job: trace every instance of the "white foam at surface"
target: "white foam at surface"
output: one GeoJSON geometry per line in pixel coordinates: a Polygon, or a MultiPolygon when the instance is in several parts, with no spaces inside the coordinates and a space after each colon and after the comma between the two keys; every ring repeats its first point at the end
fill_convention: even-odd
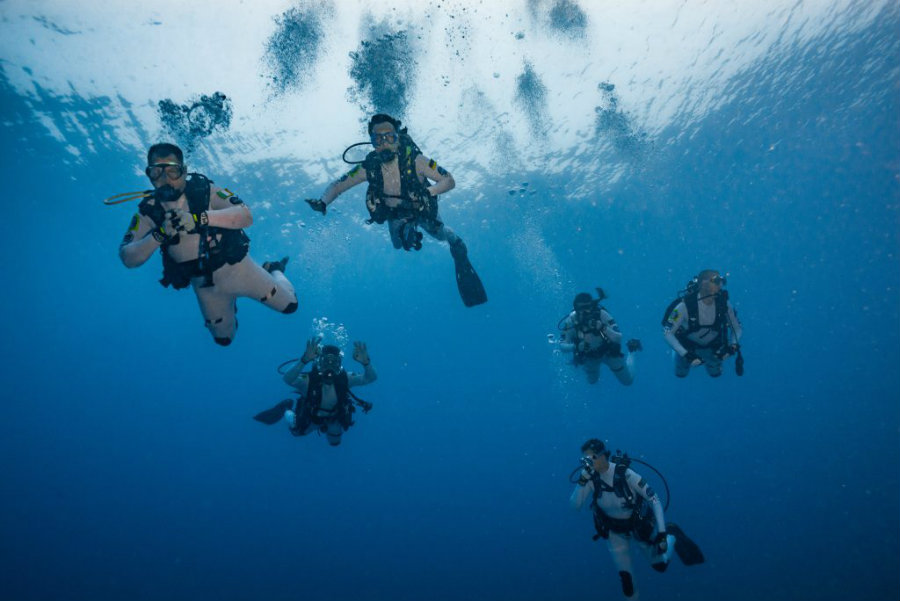
{"type": "MultiPolygon", "coordinates": [[[[548,28],[545,17],[534,17],[526,2],[443,2],[438,6],[403,0],[388,3],[336,0],[332,17],[324,17],[325,33],[321,54],[304,88],[272,99],[263,58],[266,43],[276,28],[275,18],[298,3],[287,1],[211,1],[135,3],[111,0],[85,2],[9,0],[0,3],[0,55],[4,74],[19,93],[37,100],[35,84],[57,96],[105,97],[111,101],[108,123],[118,141],[141,148],[142,144],[120,98],[132,105],[131,112],[152,139],[165,137],[155,107],[162,97],[182,103],[200,94],[222,91],[233,101],[234,120],[222,143],[242,151],[221,152],[217,158],[225,167],[274,158],[295,160],[309,178],[323,183],[343,168],[339,155],[347,143],[363,139],[362,111],[348,99],[350,57],[369,24],[382,22],[407,31],[417,48],[418,72],[406,119],[419,142],[449,166],[464,160],[490,164],[492,145],[464,143],[477,122],[481,135],[504,136],[524,165],[588,143],[602,98],[596,87],[602,81],[614,82],[620,109],[633,118],[635,126],[652,136],[676,120],[697,120],[726,100],[727,83],[742,70],[834,29],[849,31],[867,25],[887,2],[750,0],[737,2],[694,0],[591,1],[579,3],[588,17],[585,37],[572,37],[548,28]],[[536,140],[527,116],[515,102],[516,78],[528,61],[546,88],[547,138],[536,140]],[[483,117],[471,114],[478,106],[494,112],[483,117]]],[[[43,115],[40,120],[57,140],[65,140],[65,128],[43,115]]],[[[68,115],[69,125],[83,135],[78,115],[68,115]]],[[[567,168],[550,160],[546,168],[552,172],[567,168]]]]}

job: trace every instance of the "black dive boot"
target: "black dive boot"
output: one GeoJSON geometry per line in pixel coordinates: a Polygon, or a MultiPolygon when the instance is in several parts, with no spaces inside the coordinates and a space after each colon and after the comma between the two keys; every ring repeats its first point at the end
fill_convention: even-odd
{"type": "Polygon", "coordinates": [[[289,260],[289,256],[285,256],[279,261],[266,261],[262,266],[267,272],[271,273],[275,271],[279,271],[284,273],[287,264],[289,260]]]}

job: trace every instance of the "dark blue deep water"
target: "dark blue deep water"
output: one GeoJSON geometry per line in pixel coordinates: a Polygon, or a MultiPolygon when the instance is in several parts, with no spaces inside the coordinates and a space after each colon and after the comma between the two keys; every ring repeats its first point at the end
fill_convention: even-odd
{"type": "MultiPolygon", "coordinates": [[[[254,211],[251,254],[259,261],[287,254],[301,309],[287,317],[242,299],[237,341],[229,348],[215,347],[203,326],[192,293],[161,288],[157,257],[136,271],[123,268],[116,251],[135,206],[104,207],[100,198],[147,185],[137,175],[155,135],[134,121],[132,138],[116,138],[107,121],[111,97],[96,96],[13,84],[29,67],[0,54],[0,180],[3,184],[0,409],[0,600],[558,600],[622,598],[606,547],[591,541],[591,516],[568,508],[569,482],[583,440],[595,436],[650,462],[666,475],[672,495],[669,513],[704,548],[706,564],[657,574],[636,554],[636,577],[643,600],[897,600],[900,594],[900,18],[893,3],[860,29],[831,28],[814,40],[783,42],[730,77],[723,101],[700,118],[675,117],[662,131],[642,132],[639,116],[610,101],[627,84],[592,75],[585,89],[607,99],[583,145],[553,157],[573,165],[561,173],[538,164],[449,164],[459,185],[442,199],[442,217],[464,237],[491,300],[469,310],[458,299],[447,249],[429,240],[418,254],[392,250],[380,227],[365,226],[361,187],[340,198],[324,220],[300,202],[325,187],[298,167],[304,157],[239,161],[241,145],[221,132],[253,118],[253,107],[219,101],[198,126],[191,105],[218,90],[190,89],[157,115],[169,138],[196,149],[193,166],[240,193],[254,211]],[[329,448],[323,437],[292,438],[281,424],[266,428],[250,417],[289,394],[275,370],[318,331],[337,342],[367,341],[380,379],[358,393],[376,406],[348,432],[339,448],[329,448]],[[705,267],[728,272],[730,294],[743,323],[746,375],[711,379],[700,370],[677,381],[658,325],[663,310],[688,278],[705,267]],[[622,388],[605,368],[598,385],[590,387],[548,339],[577,291],[607,290],[606,305],[627,336],[643,339],[634,386],[622,388]],[[581,188],[600,163],[620,162],[623,174],[594,195],[581,188]],[[476,202],[465,172],[482,174],[476,202]],[[203,136],[225,136],[218,148],[203,136]]],[[[415,35],[373,24],[343,68],[355,81],[342,102],[358,121],[375,109],[407,110],[415,80],[402,70],[416,51],[415,35]],[[373,54],[397,77],[364,81],[373,54]]],[[[260,48],[260,83],[275,97],[310,86],[334,6],[318,13],[302,6],[274,14],[268,49],[260,48]],[[305,64],[281,64],[275,43],[296,53],[305,64]]],[[[536,64],[521,60],[510,110],[538,122],[558,97],[536,64]]],[[[576,2],[525,2],[523,20],[544,9],[562,44],[578,44],[593,26],[576,2]]],[[[416,137],[426,153],[441,159],[440,139],[466,127],[448,118],[447,132],[416,137]]],[[[335,159],[349,139],[328,143],[327,170],[336,177],[344,166],[335,159]]],[[[11,5],[0,1],[0,32],[22,26],[11,5]]]]}

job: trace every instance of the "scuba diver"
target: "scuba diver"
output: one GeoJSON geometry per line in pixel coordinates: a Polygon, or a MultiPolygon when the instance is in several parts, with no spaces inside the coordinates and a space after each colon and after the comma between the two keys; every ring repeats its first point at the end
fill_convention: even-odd
{"type": "Polygon", "coordinates": [[[572,472],[570,480],[577,474],[576,486],[569,501],[576,510],[588,505],[592,510],[596,533],[593,540],[605,539],[620,579],[625,598],[636,601],[640,598],[634,582],[629,542],[633,540],[647,556],[653,568],[660,573],[667,569],[673,549],[684,565],[696,565],[705,561],[700,548],[674,523],[664,523],[664,508],[657,495],[644,479],[630,468],[631,461],[643,463],[655,471],[650,465],[617,452],[612,459],[603,441],[592,438],[582,445],[581,467],[572,472]]]}
{"type": "Polygon", "coordinates": [[[119,248],[119,256],[125,266],[131,268],[144,264],[157,249],[161,250],[163,269],[162,286],[183,289],[190,285],[196,294],[205,323],[217,344],[227,346],[233,341],[237,329],[236,300],[239,296],[253,298],[284,314],[294,313],[299,306],[293,286],[283,274],[288,258],[259,265],[249,256],[249,239],[242,229],[252,224],[251,212],[241,199],[228,190],[216,187],[210,179],[200,173],[188,173],[184,163],[182,150],[173,144],[154,144],[148,151],[146,173],[155,190],[131,194],[131,199],[142,199],[119,248]]]}
{"type": "MultiPolygon", "coordinates": [[[[386,114],[376,114],[369,121],[368,130],[374,151],[341,178],[329,185],[320,199],[305,199],[313,210],[325,215],[328,207],[340,194],[361,183],[368,182],[366,204],[370,217],[366,223],[387,223],[394,249],[421,250],[423,236],[420,227],[436,240],[448,242],[455,266],[458,289],[464,304],[469,307],[485,303],[488,298],[480,279],[469,261],[465,243],[455,232],[444,224],[438,212],[438,195],[453,189],[456,185],[452,175],[431,159],[425,157],[399,121],[386,114]]],[[[354,164],[346,159],[346,151],[355,146],[369,143],[365,142],[350,146],[344,153],[344,161],[354,164]]]]}
{"type": "Polygon", "coordinates": [[[668,306],[662,320],[664,338],[675,351],[674,364],[676,377],[683,378],[687,376],[691,368],[703,364],[711,377],[719,377],[722,373],[722,362],[732,355],[736,355],[735,369],[738,376],[743,375],[743,359],[739,343],[742,333],[742,327],[729,300],[728,292],[724,288],[727,280],[715,270],[703,270],[689,282],[678,298],[668,306]]]}
{"type": "Polygon", "coordinates": [[[598,298],[592,298],[590,294],[582,292],[576,295],[573,302],[573,311],[559,321],[558,327],[561,331],[559,347],[564,351],[573,353],[573,365],[583,366],[589,384],[595,384],[599,378],[601,364],[606,364],[622,384],[627,386],[631,384],[634,376],[633,353],[642,349],[640,341],[636,339],[629,340],[626,345],[628,352],[627,356],[623,354],[621,346],[622,335],[612,317],[600,303],[607,297],[601,288],[597,288],[598,298]]]}
{"type": "Polygon", "coordinates": [[[299,395],[296,401],[287,399],[256,415],[254,419],[270,426],[284,419],[293,436],[303,436],[315,431],[325,434],[331,446],[339,446],[342,435],[354,422],[351,417],[355,411],[354,405],[359,406],[367,414],[373,405],[359,398],[351,392],[350,388],[369,384],[377,380],[377,373],[372,365],[365,342],[354,342],[353,358],[364,367],[364,374],[349,373],[342,368],[342,352],[337,346],[329,345],[319,346],[320,338],[313,338],[308,341],[304,354],[299,360],[291,360],[286,363],[297,361],[295,365],[283,374],[284,381],[296,389],[299,395]],[[304,372],[303,367],[315,361],[310,371],[304,372]]]}

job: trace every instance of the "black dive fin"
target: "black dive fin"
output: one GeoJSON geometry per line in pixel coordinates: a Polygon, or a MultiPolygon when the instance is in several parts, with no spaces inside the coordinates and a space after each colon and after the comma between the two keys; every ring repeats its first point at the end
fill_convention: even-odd
{"type": "Polygon", "coordinates": [[[666,528],[668,533],[675,537],[675,552],[684,565],[689,566],[704,563],[705,559],[699,546],[686,536],[684,532],[675,524],[669,523],[666,528]]]}
{"type": "Polygon", "coordinates": [[[466,249],[464,244],[461,242],[456,245],[451,247],[451,253],[454,260],[457,284],[460,296],[466,307],[471,307],[487,302],[487,295],[481,280],[468,259],[466,249]]]}
{"type": "Polygon", "coordinates": [[[261,412],[254,416],[253,419],[267,425],[271,425],[279,422],[283,417],[285,412],[292,407],[293,401],[287,398],[271,408],[261,412]]]}

